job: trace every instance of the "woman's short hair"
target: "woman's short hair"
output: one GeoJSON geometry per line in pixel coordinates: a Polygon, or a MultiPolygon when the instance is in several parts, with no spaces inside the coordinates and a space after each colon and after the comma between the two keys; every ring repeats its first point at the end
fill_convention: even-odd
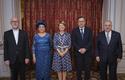
{"type": "Polygon", "coordinates": [[[60,21],[58,25],[63,24],[65,26],[66,25],[64,21],[60,21]]]}

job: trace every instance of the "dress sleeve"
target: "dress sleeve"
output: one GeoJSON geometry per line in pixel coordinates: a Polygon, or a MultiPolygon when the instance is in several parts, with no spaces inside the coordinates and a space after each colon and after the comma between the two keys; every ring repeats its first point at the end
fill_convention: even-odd
{"type": "Polygon", "coordinates": [[[33,38],[32,50],[32,53],[35,54],[35,35],[33,38]]]}
{"type": "Polygon", "coordinates": [[[70,48],[71,46],[71,35],[69,33],[67,36],[67,47],[70,48]]]}
{"type": "Polygon", "coordinates": [[[52,37],[53,36],[49,35],[49,40],[50,48],[52,49],[53,46],[52,37]]]}
{"type": "Polygon", "coordinates": [[[56,32],[54,35],[53,44],[54,42],[54,49],[58,49],[58,44],[59,46],[58,41],[58,37],[56,32]]]}

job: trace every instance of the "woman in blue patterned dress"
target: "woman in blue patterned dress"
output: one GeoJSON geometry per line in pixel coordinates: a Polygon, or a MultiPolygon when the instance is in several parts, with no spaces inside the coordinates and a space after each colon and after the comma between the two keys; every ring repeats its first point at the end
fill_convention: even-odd
{"type": "Polygon", "coordinates": [[[59,80],[66,80],[66,74],[67,72],[72,70],[71,61],[71,59],[69,51],[71,44],[71,38],[69,33],[65,32],[65,26],[64,22],[61,22],[59,25],[59,32],[57,33],[55,33],[54,38],[53,42],[54,40],[54,50],[55,48],[53,59],[52,69],[57,72],[59,80]]]}
{"type": "Polygon", "coordinates": [[[36,65],[36,79],[39,80],[50,80],[50,69],[51,71],[50,61],[51,57],[50,59],[50,53],[51,39],[50,35],[47,33],[46,34],[45,28],[46,26],[44,22],[39,20],[37,23],[36,28],[37,26],[38,33],[35,34],[33,40],[33,44],[32,48],[33,52],[33,61],[36,65]]]}

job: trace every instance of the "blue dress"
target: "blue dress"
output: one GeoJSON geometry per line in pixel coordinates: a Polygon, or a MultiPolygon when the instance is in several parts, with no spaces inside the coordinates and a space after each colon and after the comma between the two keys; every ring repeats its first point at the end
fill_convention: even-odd
{"type": "Polygon", "coordinates": [[[54,50],[55,48],[53,59],[52,69],[57,72],[64,71],[71,71],[72,69],[71,61],[71,57],[69,52],[68,50],[66,54],[65,52],[65,54],[62,58],[57,51],[57,49],[58,49],[62,48],[60,46],[64,47],[63,48],[63,49],[72,47],[71,46],[71,39],[70,34],[65,32],[62,36],[60,33],[55,33],[54,38],[53,42],[54,40],[54,50]]]}
{"type": "Polygon", "coordinates": [[[51,38],[49,34],[47,32],[46,35],[42,37],[40,35],[36,34],[34,36],[33,40],[33,44],[32,48],[34,55],[35,53],[36,61],[36,79],[39,80],[50,80],[50,72],[51,68],[50,63],[51,59],[50,61],[51,58],[50,53],[51,42],[51,38]]]}

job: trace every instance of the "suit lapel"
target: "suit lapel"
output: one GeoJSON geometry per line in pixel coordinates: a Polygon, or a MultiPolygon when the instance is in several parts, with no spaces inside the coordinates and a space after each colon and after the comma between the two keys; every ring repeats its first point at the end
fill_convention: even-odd
{"type": "Polygon", "coordinates": [[[103,31],[103,37],[106,44],[107,45],[109,45],[106,38],[105,31],[103,31]]]}
{"type": "Polygon", "coordinates": [[[111,37],[109,45],[113,42],[113,39],[115,35],[113,31],[112,32],[111,37]]]}
{"type": "Polygon", "coordinates": [[[86,32],[86,26],[84,29],[83,39],[82,40],[82,36],[79,28],[78,26],[77,31],[82,41],[84,38],[85,38],[86,32]]]}
{"type": "Polygon", "coordinates": [[[86,25],[84,29],[83,39],[86,38],[87,32],[86,25]]]}
{"type": "Polygon", "coordinates": [[[12,37],[12,41],[16,46],[16,42],[14,36],[13,30],[12,29],[10,34],[12,37]]]}
{"type": "Polygon", "coordinates": [[[107,45],[111,45],[112,42],[115,35],[113,31],[112,30],[111,38],[109,44],[108,44],[105,33],[104,31],[103,34],[104,40],[107,45]]]}
{"type": "Polygon", "coordinates": [[[79,28],[78,26],[77,30],[79,37],[80,35],[80,37],[82,41],[82,36],[79,28]]]}
{"type": "Polygon", "coordinates": [[[14,35],[13,30],[11,30],[12,40],[13,40],[15,45],[20,45],[19,44],[21,39],[21,30],[19,30],[19,33],[18,36],[19,34],[18,39],[18,43],[16,44],[15,38],[14,35]]]}
{"type": "Polygon", "coordinates": [[[17,45],[21,44],[20,43],[21,37],[21,30],[19,30],[18,42],[17,45]]]}

